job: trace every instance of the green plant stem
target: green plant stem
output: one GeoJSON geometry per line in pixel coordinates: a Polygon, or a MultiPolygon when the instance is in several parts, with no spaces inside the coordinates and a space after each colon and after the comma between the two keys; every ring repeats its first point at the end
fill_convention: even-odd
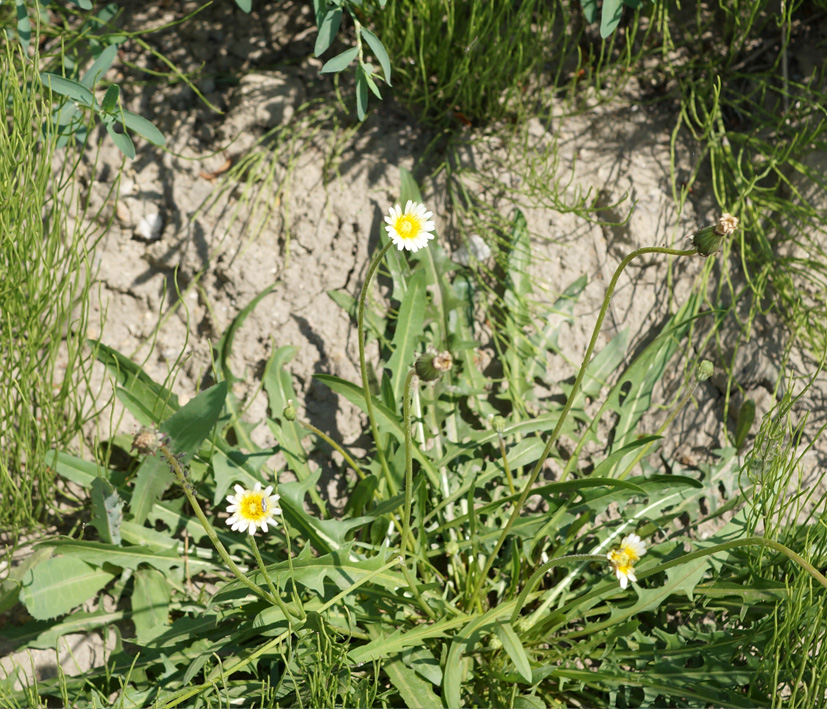
{"type": "Polygon", "coordinates": [[[309,422],[296,418],[296,422],[303,427],[316,435],[341,454],[351,469],[363,480],[367,477],[363,470],[349,454],[334,440],[322,431],[309,422]]]}
{"type": "Polygon", "coordinates": [[[498,438],[500,450],[510,492],[512,495],[516,494],[514,483],[507,457],[507,456],[503,434],[498,433],[498,438]]]}
{"type": "Polygon", "coordinates": [[[403,510],[402,531],[400,543],[400,550],[403,555],[407,553],[408,539],[410,532],[410,524],[412,501],[412,457],[411,422],[411,392],[413,381],[416,375],[415,369],[411,368],[406,376],[403,391],[403,425],[405,453],[404,505],[403,510]]]}
{"type": "Polygon", "coordinates": [[[357,322],[358,328],[358,340],[361,376],[367,412],[377,454],[389,491],[390,496],[396,494],[396,487],[393,481],[380,438],[373,408],[372,396],[369,385],[365,353],[365,335],[364,328],[365,306],[371,280],[380,262],[394,242],[389,242],[376,254],[369,265],[359,298],[357,322]]]}
{"type": "Polygon", "coordinates": [[[435,615],[428,605],[421,596],[417,587],[415,578],[408,568],[404,558],[408,551],[410,532],[410,525],[412,502],[412,489],[413,485],[412,466],[411,404],[411,397],[413,382],[416,375],[415,369],[411,368],[406,376],[403,392],[403,420],[405,456],[404,506],[400,544],[400,551],[402,555],[402,569],[411,591],[421,607],[431,620],[435,620],[435,615]]]}
{"type": "Polygon", "coordinates": [[[251,547],[257,563],[270,591],[278,606],[284,614],[289,623],[292,615],[294,615],[286,605],[274,585],[267,570],[262,558],[254,535],[249,535],[251,547]]]}
{"type": "Polygon", "coordinates": [[[679,250],[662,247],[643,247],[632,252],[625,257],[618,266],[609,284],[588,346],[574,384],[563,409],[541,455],[537,461],[509,518],[474,585],[471,598],[476,598],[483,582],[490,570],[498,553],[520,513],[533,487],[552,448],[557,441],[580,387],[597,342],[604,319],[621,273],[632,260],[640,256],[652,253],[680,256],[697,256],[697,250],[679,250]]]}
{"type": "Polygon", "coordinates": [[[160,444],[159,449],[167,461],[177,478],[192,508],[202,525],[208,537],[224,562],[237,579],[254,593],[271,604],[277,605],[276,599],[251,581],[240,569],[231,558],[226,549],[220,541],[212,526],[204,514],[197,500],[193,494],[185,477],[184,472],[177,458],[166,444],[160,444]]]}
{"type": "MultiPolygon", "coordinates": [[[[295,579],[295,572],[293,566],[292,549],[289,531],[286,520],[282,513],[282,527],[284,531],[286,546],[287,560],[291,579],[295,579]]],[[[295,604],[299,612],[300,617],[302,620],[306,618],[306,613],[298,593],[297,592],[295,583],[291,583],[291,593],[295,604]]]]}

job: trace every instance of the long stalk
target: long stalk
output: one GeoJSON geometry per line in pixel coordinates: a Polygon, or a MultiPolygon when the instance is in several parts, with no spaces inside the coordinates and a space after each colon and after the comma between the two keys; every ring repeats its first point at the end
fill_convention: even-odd
{"type": "Polygon", "coordinates": [[[389,241],[374,257],[369,265],[365,279],[359,296],[357,323],[358,327],[358,340],[361,376],[367,411],[372,435],[375,444],[377,456],[387,483],[390,497],[396,493],[396,488],[385,457],[384,448],[380,439],[373,407],[372,395],[370,390],[366,365],[364,324],[365,306],[371,280],[380,262],[391,246],[393,242],[389,241]]]}

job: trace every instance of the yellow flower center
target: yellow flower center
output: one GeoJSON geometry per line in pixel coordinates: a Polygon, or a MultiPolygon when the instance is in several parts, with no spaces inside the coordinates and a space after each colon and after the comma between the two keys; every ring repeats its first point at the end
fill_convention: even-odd
{"type": "Polygon", "coordinates": [[[635,549],[629,546],[621,547],[620,554],[621,554],[628,558],[630,566],[632,565],[641,558],[637,553],[635,549]]]}
{"type": "Polygon", "coordinates": [[[266,518],[269,507],[262,494],[254,491],[247,494],[240,504],[239,513],[241,517],[250,521],[259,522],[266,518]]]}
{"type": "Polygon", "coordinates": [[[420,225],[419,221],[414,215],[408,214],[403,214],[397,221],[395,227],[397,234],[404,239],[410,239],[415,237],[420,231],[420,225]]]}

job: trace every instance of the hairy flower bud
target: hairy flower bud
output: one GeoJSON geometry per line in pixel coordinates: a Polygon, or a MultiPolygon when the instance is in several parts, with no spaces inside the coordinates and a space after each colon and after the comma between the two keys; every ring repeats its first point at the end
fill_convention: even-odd
{"type": "Polygon", "coordinates": [[[703,360],[697,364],[695,375],[698,382],[703,382],[710,378],[714,372],[714,364],[709,360],[703,360]]]}
{"type": "Polygon", "coordinates": [[[292,399],[287,400],[287,406],[283,410],[282,415],[284,419],[290,422],[295,421],[297,414],[295,407],[294,408],[292,399]]]}
{"type": "Polygon", "coordinates": [[[718,252],[720,250],[725,237],[731,234],[738,228],[739,220],[729,213],[723,213],[715,226],[711,226],[701,229],[694,234],[692,238],[693,246],[697,249],[699,254],[704,256],[708,256],[718,252]]]}
{"type": "Polygon", "coordinates": [[[148,427],[142,427],[134,437],[131,449],[136,451],[142,455],[150,455],[155,453],[158,449],[166,440],[166,436],[156,429],[148,427]]]}
{"type": "Polygon", "coordinates": [[[453,365],[453,360],[451,354],[446,351],[440,353],[430,352],[420,356],[415,363],[415,370],[417,375],[423,381],[437,381],[443,374],[451,369],[453,365]]]}

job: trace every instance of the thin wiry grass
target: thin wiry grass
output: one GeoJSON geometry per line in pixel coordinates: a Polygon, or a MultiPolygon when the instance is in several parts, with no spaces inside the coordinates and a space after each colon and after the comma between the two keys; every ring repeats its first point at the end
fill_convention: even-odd
{"type": "Polygon", "coordinates": [[[51,447],[64,447],[75,438],[92,406],[91,392],[79,386],[88,376],[90,355],[83,342],[91,319],[88,299],[95,273],[90,255],[102,233],[75,179],[79,154],[71,150],[62,156],[62,168],[54,172],[56,138],[50,127],[51,106],[40,87],[36,61],[23,56],[16,43],[8,42],[0,55],[0,103],[6,107],[8,117],[0,126],[0,266],[4,281],[0,289],[0,365],[5,383],[0,389],[0,495],[6,502],[0,510],[0,525],[13,527],[34,525],[54,509],[54,473],[42,461],[51,447]]]}

